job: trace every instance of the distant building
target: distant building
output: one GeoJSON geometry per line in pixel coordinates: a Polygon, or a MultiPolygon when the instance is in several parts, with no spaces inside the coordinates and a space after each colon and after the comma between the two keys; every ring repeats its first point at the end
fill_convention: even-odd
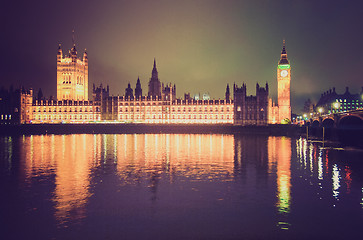
{"type": "Polygon", "coordinates": [[[33,91],[21,91],[16,99],[20,99],[19,102],[9,104],[13,110],[7,110],[5,101],[0,102],[2,118],[8,119],[10,114],[16,123],[81,123],[107,121],[130,123],[152,123],[223,124],[250,125],[263,125],[279,123],[291,118],[290,93],[291,68],[287,56],[284,42],[277,70],[278,92],[278,104],[274,104],[269,97],[268,83],[264,88],[256,83],[256,96],[246,96],[247,88],[245,84],[240,87],[234,83],[233,90],[233,100],[228,83],[225,92],[225,99],[211,99],[209,94],[192,98],[186,93],[184,99],[176,98],[176,86],[169,83],[164,85],[159,78],[155,58],[150,79],[148,85],[148,95],[143,95],[139,77],[134,91],[129,83],[123,96],[110,96],[108,85],[105,89],[101,84],[98,88],[93,85],[92,100],[88,100],[88,59],[86,51],[82,60],[78,59],[75,44],[71,49],[68,56],[64,58],[61,47],[59,47],[57,57],[57,99],[46,99],[42,97],[33,98],[33,91]]]}
{"type": "Polygon", "coordinates": [[[7,90],[3,89],[0,90],[0,124],[16,124],[29,122],[32,118],[31,106],[33,98],[33,89],[27,90],[23,88],[15,90],[11,89],[7,90]]]}
{"type": "Polygon", "coordinates": [[[314,110],[316,112],[325,113],[329,113],[327,114],[333,113],[344,112],[357,109],[359,108],[363,108],[363,88],[362,86],[361,92],[356,94],[352,94],[349,92],[349,88],[347,86],[345,92],[342,94],[337,94],[334,86],[332,89],[321,94],[321,96],[317,104],[315,105],[314,110]]]}

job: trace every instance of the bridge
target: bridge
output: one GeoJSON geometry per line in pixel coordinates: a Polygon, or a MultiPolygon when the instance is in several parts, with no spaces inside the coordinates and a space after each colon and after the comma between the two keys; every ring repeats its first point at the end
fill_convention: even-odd
{"type": "Polygon", "coordinates": [[[308,126],[314,127],[337,128],[349,128],[347,129],[356,128],[363,128],[363,108],[359,108],[357,109],[348,111],[326,114],[319,114],[317,113],[312,115],[310,119],[305,120],[305,125],[308,126]]]}
{"type": "Polygon", "coordinates": [[[307,136],[312,135],[319,138],[332,140],[336,140],[346,145],[357,146],[363,148],[363,108],[353,110],[328,114],[312,114],[310,119],[306,119],[304,122],[304,126],[306,126],[306,132],[307,136]]]}

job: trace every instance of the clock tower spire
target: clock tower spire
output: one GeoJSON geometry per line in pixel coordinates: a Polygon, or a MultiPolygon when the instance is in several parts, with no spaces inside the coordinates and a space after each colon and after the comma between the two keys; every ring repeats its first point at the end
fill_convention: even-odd
{"type": "Polygon", "coordinates": [[[281,52],[281,56],[278,65],[277,70],[278,92],[278,113],[279,117],[278,118],[278,122],[281,123],[288,119],[289,120],[291,120],[291,113],[290,92],[291,70],[290,62],[289,61],[287,57],[287,54],[285,46],[285,40],[283,40],[283,47],[281,52]]]}

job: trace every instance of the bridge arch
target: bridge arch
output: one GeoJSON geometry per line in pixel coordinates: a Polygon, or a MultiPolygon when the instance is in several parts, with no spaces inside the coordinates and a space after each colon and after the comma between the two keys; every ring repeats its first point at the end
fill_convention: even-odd
{"type": "Polygon", "coordinates": [[[347,126],[358,127],[363,127],[363,117],[362,117],[359,115],[346,115],[339,119],[338,126],[341,127],[347,126]]]}
{"type": "Polygon", "coordinates": [[[312,127],[319,127],[320,123],[319,120],[314,120],[311,124],[312,127]]]}
{"type": "Polygon", "coordinates": [[[322,122],[322,127],[328,128],[332,128],[334,127],[334,123],[335,123],[333,118],[325,118],[322,122]]]}

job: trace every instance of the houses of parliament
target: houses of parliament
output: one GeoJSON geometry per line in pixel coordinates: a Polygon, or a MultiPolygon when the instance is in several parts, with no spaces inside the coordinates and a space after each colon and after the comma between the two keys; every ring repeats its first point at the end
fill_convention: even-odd
{"type": "Polygon", "coordinates": [[[143,92],[139,78],[134,90],[129,83],[122,96],[111,96],[108,87],[93,85],[92,96],[88,95],[88,57],[86,51],[80,59],[74,43],[68,55],[64,55],[61,46],[59,46],[57,56],[57,99],[43,99],[34,97],[33,90],[18,89],[10,104],[5,100],[11,98],[1,93],[2,100],[0,105],[1,123],[33,124],[52,123],[104,123],[108,122],[158,124],[223,124],[246,125],[264,125],[281,123],[291,118],[290,91],[291,69],[284,42],[277,68],[278,96],[276,105],[269,96],[269,88],[267,82],[265,86],[256,85],[256,96],[247,96],[247,88],[244,83],[240,86],[234,84],[232,90],[227,83],[224,99],[192,98],[189,94],[185,94],[183,98],[176,98],[176,86],[170,83],[164,84],[159,79],[156,60],[154,61],[150,79],[148,83],[147,93],[143,92]]]}

